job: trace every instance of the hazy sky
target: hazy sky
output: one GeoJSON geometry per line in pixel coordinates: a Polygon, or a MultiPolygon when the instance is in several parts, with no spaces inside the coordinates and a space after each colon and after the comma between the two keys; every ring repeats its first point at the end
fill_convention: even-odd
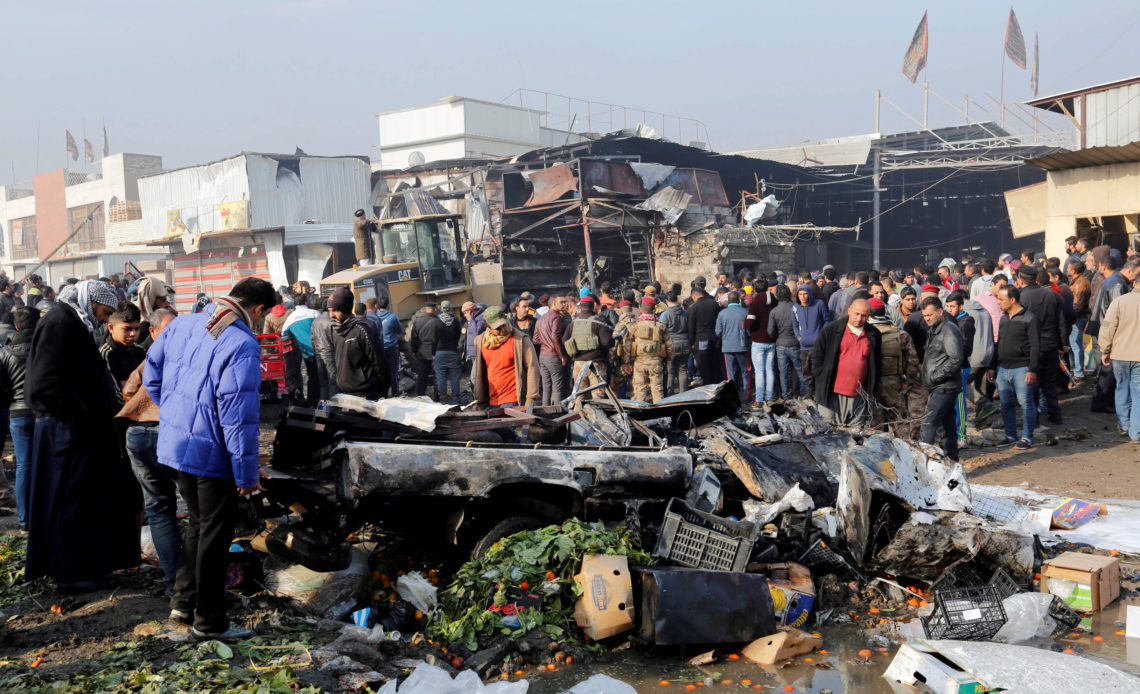
{"type": "MultiPolygon", "coordinates": [[[[498,101],[520,86],[696,118],[708,125],[712,147],[723,151],[873,131],[874,89],[921,118],[922,90],[900,74],[904,51],[925,8],[929,7],[930,46],[928,78],[933,89],[959,108],[965,92],[997,114],[984,92],[998,96],[1003,38],[1009,6],[999,2],[838,2],[771,3],[758,0],[723,2],[514,2],[315,0],[283,1],[62,3],[52,0],[7,0],[4,9],[4,87],[0,116],[0,178],[4,183],[65,165],[65,127],[82,143],[83,131],[101,152],[101,126],[105,120],[113,150],[161,155],[167,168],[215,160],[243,151],[290,152],[298,145],[311,154],[376,154],[376,113],[428,103],[453,94],[498,101]]],[[[1140,74],[1140,56],[1133,38],[1140,27],[1140,4],[1136,0],[1100,1],[1043,0],[1015,5],[1032,61],[1033,33],[1040,33],[1041,95],[1140,74]]],[[[1028,72],[1006,64],[1006,100],[1030,99],[1028,72]]],[[[932,95],[931,125],[952,125],[962,118],[932,95]]],[[[915,125],[884,104],[882,131],[913,130],[915,125]]],[[[977,106],[970,106],[973,118],[985,116],[977,106]]]]}

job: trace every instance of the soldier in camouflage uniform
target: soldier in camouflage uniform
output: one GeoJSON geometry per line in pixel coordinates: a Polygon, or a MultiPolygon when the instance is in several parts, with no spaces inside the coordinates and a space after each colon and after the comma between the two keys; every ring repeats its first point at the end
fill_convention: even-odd
{"type": "Polygon", "coordinates": [[[887,314],[885,304],[879,299],[873,297],[870,301],[872,308],[869,323],[880,331],[882,342],[881,382],[877,397],[878,405],[872,421],[873,426],[879,427],[886,422],[891,435],[917,441],[922,418],[926,411],[927,394],[922,384],[921,365],[908,333],[899,329],[887,314]]]}
{"type": "Polygon", "coordinates": [[[615,346],[613,353],[614,360],[610,370],[610,386],[618,397],[626,397],[626,393],[622,392],[623,388],[629,383],[633,372],[633,366],[634,356],[630,350],[631,346],[627,342],[632,326],[637,323],[638,315],[634,309],[633,303],[624,299],[617,304],[619,317],[613,331],[613,338],[615,346]]]}
{"type": "Polygon", "coordinates": [[[641,314],[637,316],[636,322],[630,324],[620,344],[623,359],[632,366],[632,399],[653,403],[665,397],[664,383],[667,363],[671,355],[671,342],[668,328],[658,321],[655,313],[656,301],[650,296],[645,296],[641,301],[641,314]]]}

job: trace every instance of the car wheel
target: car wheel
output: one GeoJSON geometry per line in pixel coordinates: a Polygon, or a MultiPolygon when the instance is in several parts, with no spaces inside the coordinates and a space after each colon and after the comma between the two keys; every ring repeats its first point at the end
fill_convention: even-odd
{"type": "Polygon", "coordinates": [[[492,524],[479,538],[472,547],[471,554],[472,559],[479,558],[497,542],[507,536],[526,530],[532,530],[548,526],[550,522],[531,515],[518,515],[504,518],[492,524]]]}

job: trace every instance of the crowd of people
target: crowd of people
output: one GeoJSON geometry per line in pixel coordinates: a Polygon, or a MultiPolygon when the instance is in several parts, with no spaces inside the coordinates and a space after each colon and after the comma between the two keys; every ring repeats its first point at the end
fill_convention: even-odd
{"type": "Polygon", "coordinates": [[[17,459],[14,487],[19,523],[28,529],[27,577],[50,576],[61,590],[86,590],[101,584],[111,572],[139,564],[141,521],[145,513],[171,601],[171,620],[187,625],[200,637],[234,638],[225,610],[226,553],[234,531],[238,498],[261,489],[258,462],[262,333],[278,333],[293,344],[289,386],[295,398],[314,404],[340,393],[372,399],[404,394],[485,408],[555,405],[613,394],[652,403],[698,385],[730,382],[743,407],[761,408],[777,399],[808,397],[837,425],[886,428],[899,436],[940,444],[952,461],[967,443],[966,426],[1000,414],[1007,445],[1031,449],[1039,416],[1061,423],[1060,392],[1095,378],[1092,411],[1116,413],[1119,434],[1140,444],[1140,256],[1073,237],[1063,260],[1027,250],[1017,259],[944,260],[936,267],[839,273],[832,265],[814,271],[694,277],[686,288],[679,284],[586,288],[555,295],[522,294],[506,305],[429,303],[403,323],[382,296],[360,303],[346,286],[323,298],[303,283],[277,290],[261,278],[244,279],[222,298],[197,297],[190,314],[176,315],[171,287],[154,278],[68,281],[55,296],[35,275],[17,283],[0,280],[0,400],[17,459]],[[189,513],[184,529],[176,516],[180,496],[189,513]]]}
{"type": "MultiPolygon", "coordinates": [[[[1031,449],[1039,417],[1061,424],[1060,393],[1095,377],[1092,411],[1116,413],[1121,434],[1140,441],[1140,407],[1132,408],[1133,397],[1140,397],[1140,352],[1131,330],[1140,330],[1129,294],[1140,263],[1133,250],[1122,251],[1074,237],[1066,241],[1066,257],[1052,259],[1033,249],[992,259],[944,260],[936,267],[840,272],[830,265],[815,271],[752,273],[693,278],[689,285],[610,286],[539,296],[524,292],[505,305],[488,307],[466,301],[456,313],[449,302],[430,303],[404,325],[378,298],[352,307],[349,291],[332,296],[363,325],[372,349],[386,367],[370,388],[400,394],[402,355],[415,378],[407,393],[451,403],[461,402],[460,377],[469,378],[471,396],[479,407],[559,404],[576,397],[600,397],[605,383],[619,396],[652,402],[699,384],[732,381],[742,404],[755,408],[780,398],[809,397],[838,425],[885,427],[897,435],[942,445],[952,460],[968,442],[967,426],[1000,415],[1007,445],[1031,449]]],[[[313,393],[363,392],[359,384],[341,383],[338,353],[316,349],[313,393]]],[[[301,300],[295,287],[278,310],[283,317],[301,300]]]]}

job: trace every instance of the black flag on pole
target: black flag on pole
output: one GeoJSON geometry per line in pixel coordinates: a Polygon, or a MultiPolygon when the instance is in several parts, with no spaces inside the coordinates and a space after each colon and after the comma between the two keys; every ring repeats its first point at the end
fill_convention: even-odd
{"type": "Polygon", "coordinates": [[[1023,69],[1026,69],[1026,50],[1024,38],[1013,8],[1011,7],[1006,29],[1005,42],[1005,52],[1014,64],[1023,69]]]}
{"type": "Polygon", "coordinates": [[[903,74],[914,84],[918,75],[926,66],[928,46],[927,12],[925,12],[915,32],[905,55],[902,70],[903,74]]]}

